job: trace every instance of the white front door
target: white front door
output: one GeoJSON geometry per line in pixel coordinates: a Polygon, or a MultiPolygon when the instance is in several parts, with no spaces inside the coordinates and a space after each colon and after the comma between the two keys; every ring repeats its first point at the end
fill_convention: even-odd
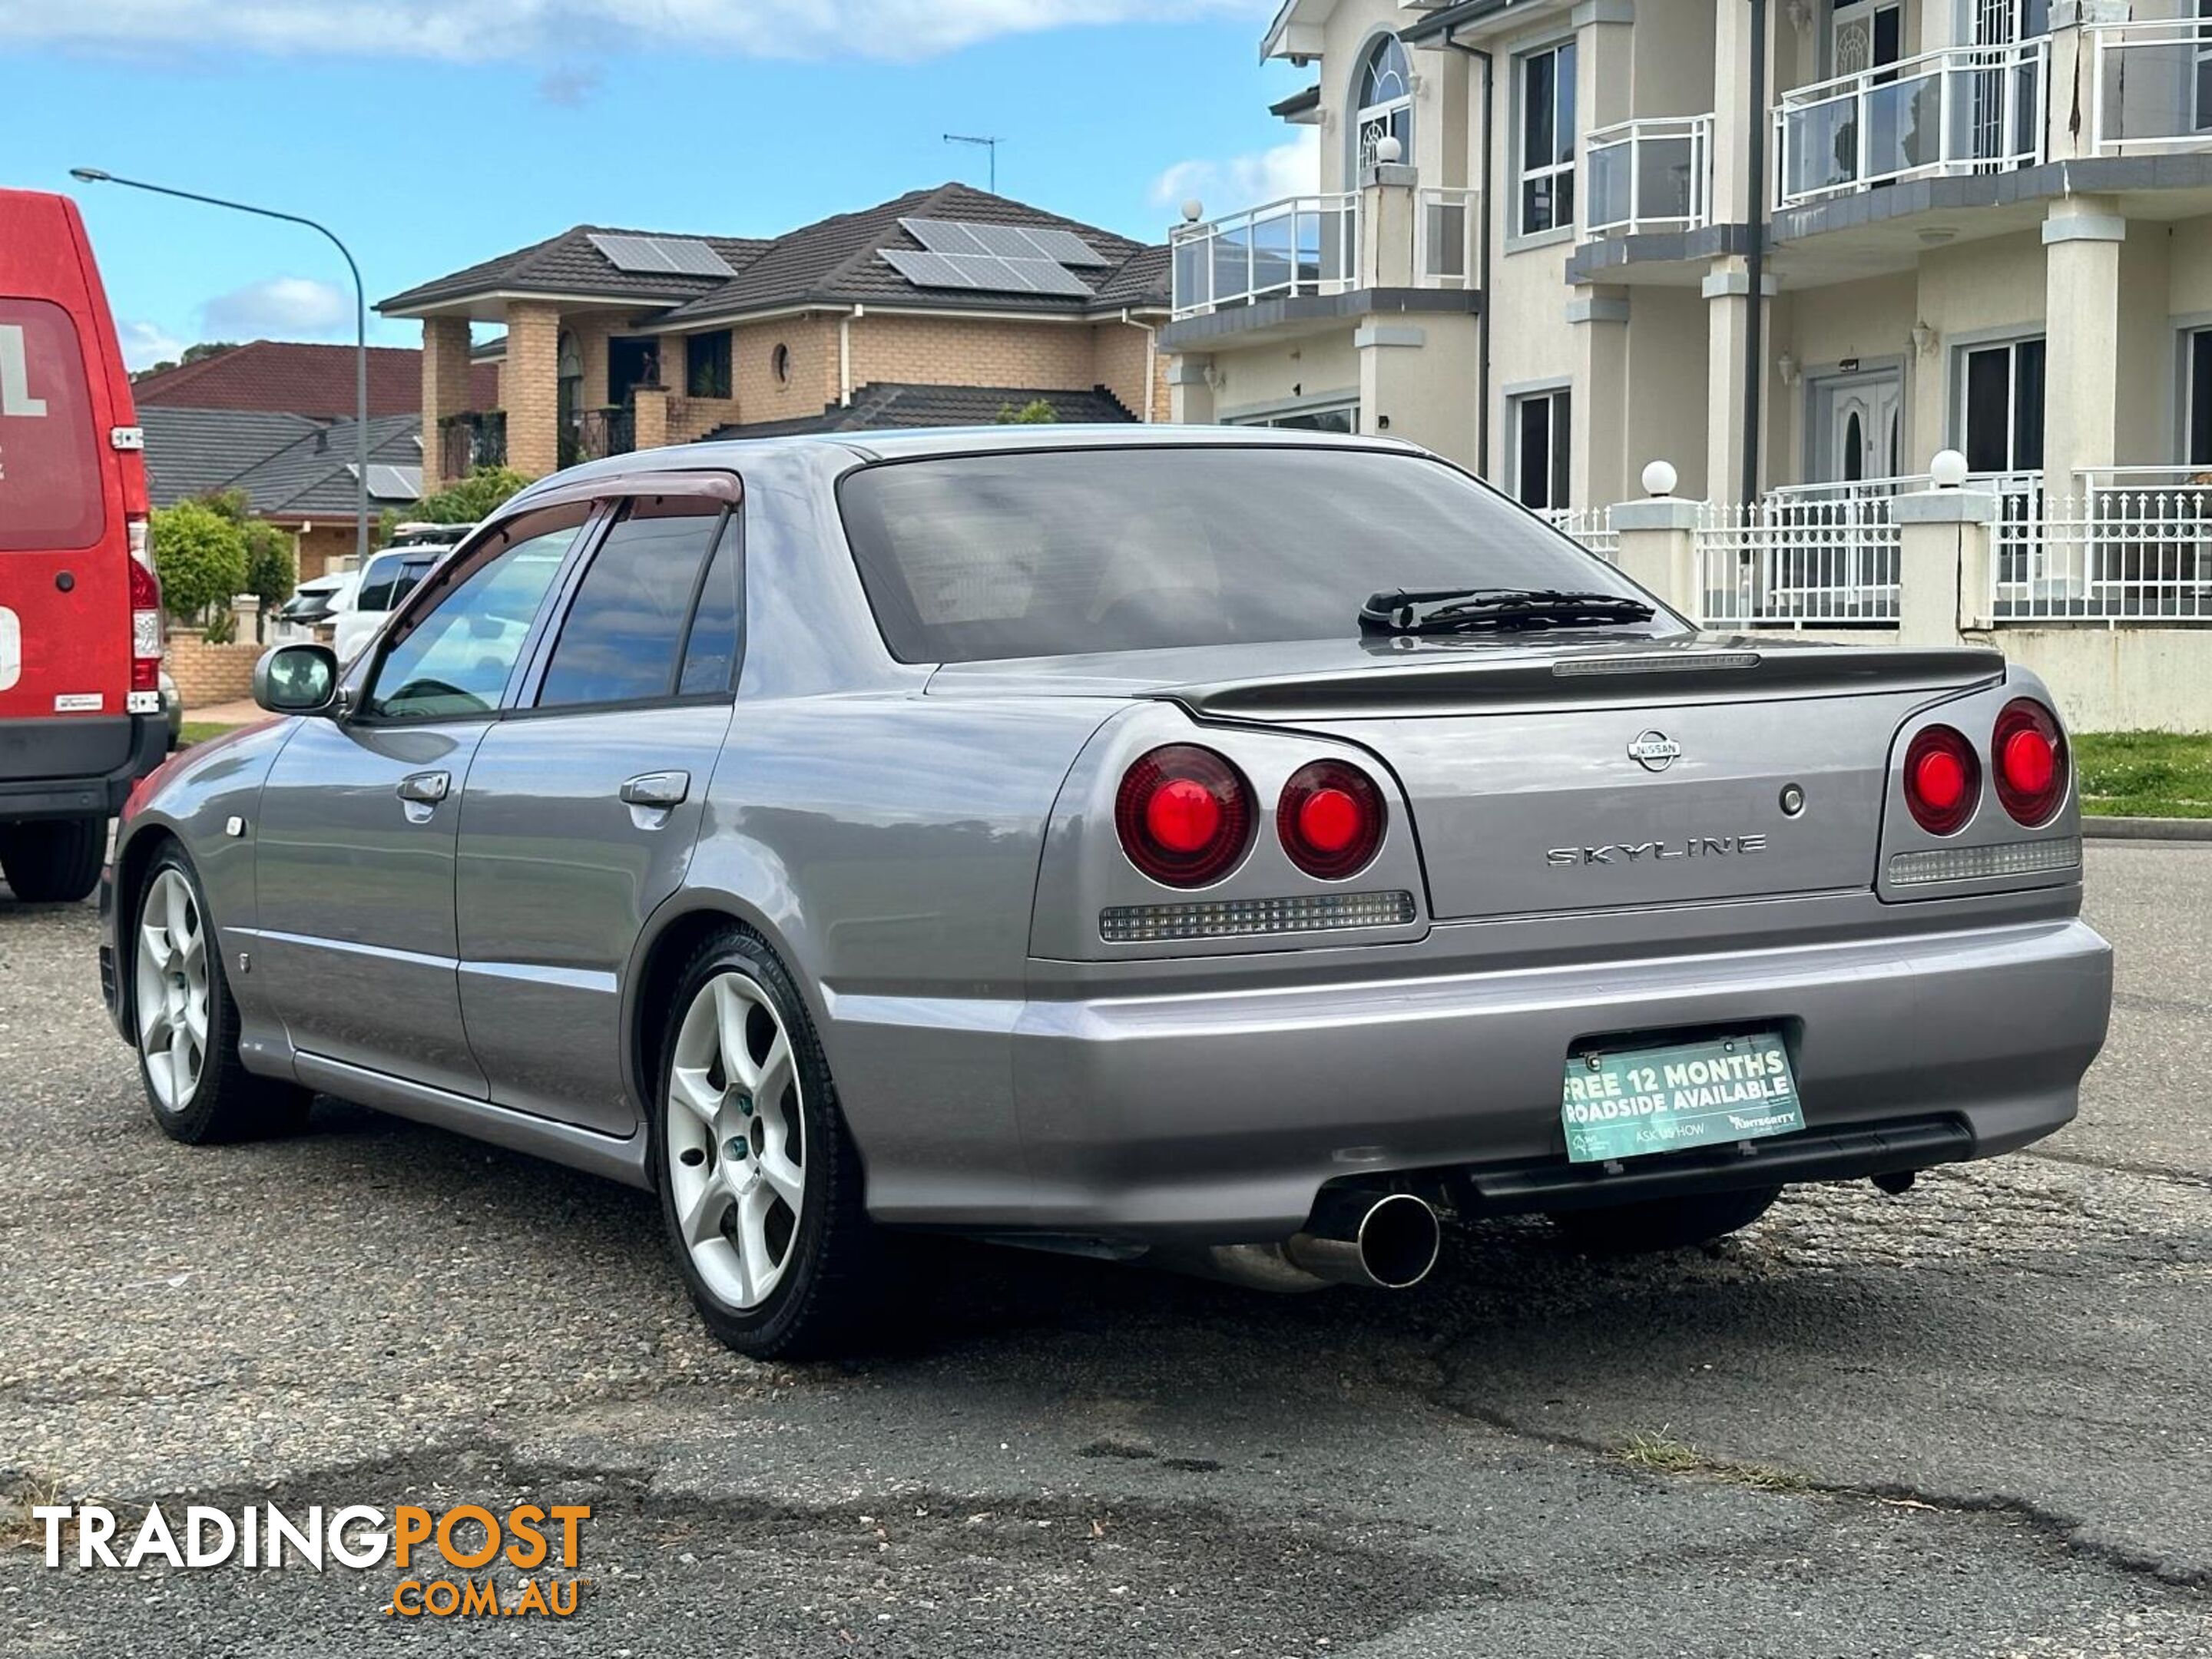
{"type": "Polygon", "coordinates": [[[1897,370],[1822,380],[1814,387],[1816,447],[1813,459],[1820,483],[1855,482],[1899,476],[1901,459],[1902,375],[1897,370]]]}

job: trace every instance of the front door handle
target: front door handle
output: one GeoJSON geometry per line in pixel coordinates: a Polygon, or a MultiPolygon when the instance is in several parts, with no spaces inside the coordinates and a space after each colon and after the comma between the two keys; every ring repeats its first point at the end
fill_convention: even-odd
{"type": "Polygon", "coordinates": [[[688,795],[690,777],[686,770],[670,770],[638,775],[622,782],[619,791],[620,799],[628,805],[666,810],[684,802],[688,795]]]}
{"type": "Polygon", "coordinates": [[[441,770],[421,772],[407,775],[399,781],[396,793],[404,801],[434,805],[446,799],[450,788],[451,780],[449,773],[441,770]]]}

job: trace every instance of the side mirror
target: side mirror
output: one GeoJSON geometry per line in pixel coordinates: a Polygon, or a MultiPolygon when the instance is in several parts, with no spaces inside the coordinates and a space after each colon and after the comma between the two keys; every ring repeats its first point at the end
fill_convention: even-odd
{"type": "Polygon", "coordinates": [[[253,670],[252,690],[255,702],[262,708],[275,714],[311,715],[329,712],[336,697],[340,671],[334,652],[327,646],[308,642],[278,646],[264,654],[253,670]]]}

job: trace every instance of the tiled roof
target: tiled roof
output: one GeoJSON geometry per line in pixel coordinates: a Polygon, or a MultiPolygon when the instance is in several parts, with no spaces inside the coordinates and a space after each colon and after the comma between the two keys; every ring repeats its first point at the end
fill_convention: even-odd
{"type": "MultiPolygon", "coordinates": [[[[322,418],[351,417],[356,410],[356,364],[355,346],[261,340],[188,364],[139,377],[131,386],[136,405],[270,411],[322,418]]],[[[374,416],[418,413],[422,404],[421,350],[414,348],[368,348],[368,411],[374,416]]],[[[471,408],[487,409],[497,406],[496,368],[484,363],[471,368],[471,408]]]]}
{"type": "Polygon", "coordinates": [[[502,291],[636,299],[642,304],[674,304],[712,289],[728,279],[662,272],[629,272],[618,270],[589,240],[594,235],[672,236],[708,243],[732,269],[742,269],[771,244],[758,239],[681,235],[676,233],[630,230],[580,224],[541,241],[434,279],[378,302],[375,308],[386,315],[502,291]]]}
{"type": "MultiPolygon", "coordinates": [[[[1149,252],[1158,254],[1156,293],[1133,278],[1127,299],[1115,292],[1115,303],[1166,302],[1166,249],[1149,250],[1133,240],[956,182],[912,192],[860,211],[832,216],[779,237],[733,278],[664,315],[660,325],[678,325],[803,303],[845,303],[896,301],[902,305],[1081,314],[1108,297],[1106,290],[1149,252]],[[922,245],[899,225],[908,216],[1066,229],[1079,234],[1103,256],[1116,262],[1093,295],[992,293],[918,288],[880,257],[883,248],[920,250],[922,245]]],[[[1097,270],[1077,272],[1086,282],[1098,279],[1097,270]]]]}
{"type": "MultiPolygon", "coordinates": [[[[349,514],[355,505],[353,422],[324,422],[281,412],[154,406],[140,410],[151,501],[157,507],[232,486],[246,489],[255,516],[291,518],[349,514]]],[[[420,468],[419,417],[411,414],[371,418],[371,465],[420,468]]],[[[372,493],[372,505],[393,504],[413,497],[380,497],[372,493]]]]}
{"type": "Polygon", "coordinates": [[[1052,406],[1058,423],[1127,423],[1137,418],[1103,386],[1086,392],[1047,389],[991,387],[875,382],[856,390],[850,405],[829,404],[822,415],[770,422],[726,426],[706,435],[706,441],[798,435],[814,433],[921,428],[994,424],[1007,410],[1018,410],[1039,399],[1052,406]]]}

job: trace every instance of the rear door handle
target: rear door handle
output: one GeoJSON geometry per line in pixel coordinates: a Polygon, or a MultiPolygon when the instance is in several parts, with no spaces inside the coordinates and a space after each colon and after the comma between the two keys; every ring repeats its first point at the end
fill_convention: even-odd
{"type": "Polygon", "coordinates": [[[449,773],[441,770],[421,772],[404,776],[398,784],[396,793],[404,801],[434,805],[446,799],[450,788],[451,780],[449,773]]]}
{"type": "Polygon", "coordinates": [[[684,802],[689,795],[690,776],[686,770],[670,770],[638,775],[623,782],[618,792],[621,800],[629,805],[667,810],[684,802]]]}

